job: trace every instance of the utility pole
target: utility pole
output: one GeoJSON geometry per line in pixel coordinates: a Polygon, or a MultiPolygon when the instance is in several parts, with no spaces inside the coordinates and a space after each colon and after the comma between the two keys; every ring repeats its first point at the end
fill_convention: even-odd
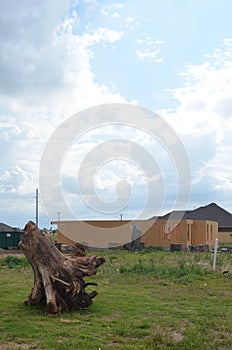
{"type": "Polygon", "coordinates": [[[60,220],[60,212],[57,212],[58,220],[59,222],[60,220]]]}
{"type": "Polygon", "coordinates": [[[120,213],[115,216],[120,218],[119,219],[121,222],[123,219],[123,215],[126,213],[120,213]]]}
{"type": "Polygon", "coordinates": [[[36,189],[36,225],[38,228],[38,201],[39,203],[38,198],[39,194],[38,193],[38,189],[36,189]]]}

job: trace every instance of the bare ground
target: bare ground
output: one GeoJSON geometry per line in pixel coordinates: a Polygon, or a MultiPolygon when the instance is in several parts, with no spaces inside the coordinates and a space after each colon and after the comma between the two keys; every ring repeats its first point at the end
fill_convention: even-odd
{"type": "Polygon", "coordinates": [[[15,256],[20,258],[24,256],[24,254],[19,250],[0,250],[0,259],[2,258],[6,258],[8,256],[15,256]]]}

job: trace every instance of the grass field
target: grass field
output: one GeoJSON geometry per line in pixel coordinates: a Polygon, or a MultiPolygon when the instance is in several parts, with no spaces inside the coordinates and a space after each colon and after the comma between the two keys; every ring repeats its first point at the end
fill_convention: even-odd
{"type": "Polygon", "coordinates": [[[138,253],[129,252],[121,250],[110,250],[96,253],[105,256],[106,262],[99,270],[97,275],[88,279],[98,283],[99,294],[95,299],[94,303],[88,310],[79,312],[66,312],[53,317],[46,315],[43,308],[26,306],[22,303],[30,291],[33,283],[33,272],[25,259],[14,258],[0,259],[0,350],[50,349],[59,350],[125,349],[232,349],[232,278],[227,274],[222,273],[225,269],[232,272],[232,255],[228,253],[220,253],[217,262],[217,272],[212,271],[213,253],[174,253],[150,250],[138,253]]]}

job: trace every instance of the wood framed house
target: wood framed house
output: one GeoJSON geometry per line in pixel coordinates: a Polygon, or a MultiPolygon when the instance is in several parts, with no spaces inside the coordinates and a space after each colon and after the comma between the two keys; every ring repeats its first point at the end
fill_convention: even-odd
{"type": "MultiPolygon", "coordinates": [[[[159,218],[166,220],[172,215],[177,215],[181,213],[183,220],[193,220],[195,227],[200,226],[200,221],[207,221],[216,222],[218,226],[218,235],[219,243],[227,243],[232,242],[232,214],[215,203],[211,202],[213,203],[207,204],[209,205],[199,207],[193,210],[179,211],[169,213],[159,218]]],[[[195,234],[197,241],[200,241],[199,235],[201,235],[201,231],[197,227],[195,234]]],[[[206,224],[206,236],[207,232],[211,234],[212,227],[210,223],[206,224]]]]}

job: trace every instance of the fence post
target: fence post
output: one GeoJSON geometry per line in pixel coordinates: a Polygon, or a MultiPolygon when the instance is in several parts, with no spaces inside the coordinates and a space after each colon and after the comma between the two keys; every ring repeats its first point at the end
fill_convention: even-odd
{"type": "Polygon", "coordinates": [[[215,272],[216,266],[217,253],[218,245],[218,238],[215,239],[214,254],[213,269],[215,272]]]}

